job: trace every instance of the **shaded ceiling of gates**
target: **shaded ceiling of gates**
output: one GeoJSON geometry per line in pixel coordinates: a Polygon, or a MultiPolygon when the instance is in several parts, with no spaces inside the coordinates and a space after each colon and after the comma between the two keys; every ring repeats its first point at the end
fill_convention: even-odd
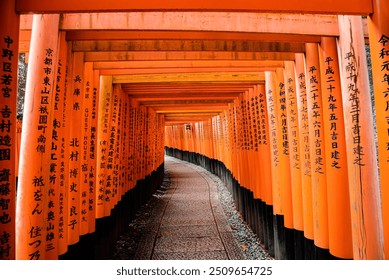
{"type": "MultiPolygon", "coordinates": [[[[152,12],[139,11],[133,12],[99,13],[71,13],[63,14],[60,30],[67,31],[67,39],[71,44],[74,52],[85,52],[85,61],[93,62],[94,68],[100,70],[100,75],[113,75],[113,83],[120,83],[124,91],[142,105],[151,107],[165,116],[166,124],[185,123],[205,120],[222,112],[238,95],[247,91],[256,85],[264,82],[264,71],[270,71],[283,66],[284,61],[294,60],[294,54],[305,52],[305,42],[320,42],[321,36],[339,36],[337,15],[311,14],[295,14],[207,11],[200,12],[194,11],[180,12],[176,11],[152,12]]],[[[32,15],[21,15],[20,52],[27,53],[29,49],[29,42],[31,35],[32,15]]]]}

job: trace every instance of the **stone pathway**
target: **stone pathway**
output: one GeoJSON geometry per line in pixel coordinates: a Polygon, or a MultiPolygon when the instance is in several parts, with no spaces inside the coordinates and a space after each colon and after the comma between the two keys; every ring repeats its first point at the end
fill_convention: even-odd
{"type": "Polygon", "coordinates": [[[218,260],[239,260],[246,259],[242,246],[237,242],[226,216],[219,199],[218,186],[214,176],[204,169],[183,161],[167,156],[165,160],[165,167],[169,178],[165,178],[160,190],[155,194],[150,202],[140,209],[139,216],[131,223],[128,234],[118,241],[117,250],[114,259],[152,259],[157,260],[168,259],[203,260],[207,259],[218,260]]]}

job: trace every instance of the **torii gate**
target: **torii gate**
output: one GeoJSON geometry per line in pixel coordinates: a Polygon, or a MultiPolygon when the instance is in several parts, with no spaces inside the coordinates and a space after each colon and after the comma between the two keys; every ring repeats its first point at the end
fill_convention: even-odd
{"type": "MultiPolygon", "coordinates": [[[[79,236],[94,231],[94,219],[106,216],[137,179],[143,178],[163,163],[163,126],[172,125],[165,133],[176,131],[184,142],[183,123],[195,123],[198,140],[203,132],[222,123],[219,118],[228,112],[241,120],[238,124],[230,123],[228,130],[235,126],[243,134],[251,129],[246,120],[256,114],[239,105],[249,101],[248,96],[262,100],[266,114],[269,144],[261,151],[268,156],[267,184],[273,187],[267,191],[268,197],[258,197],[273,207],[274,215],[281,218],[286,228],[300,231],[319,248],[328,249],[333,255],[343,258],[366,259],[381,259],[389,256],[389,214],[388,175],[382,171],[389,168],[389,115],[389,70],[387,60],[389,48],[388,2],[383,0],[335,1],[242,1],[227,0],[220,3],[205,1],[178,1],[137,3],[96,1],[49,1],[7,0],[0,3],[1,22],[0,37],[2,48],[1,86],[0,197],[0,259],[30,259],[57,258],[70,245],[78,242],[79,236]],[[16,130],[17,54],[28,51],[29,69],[20,155],[18,194],[15,202],[17,141],[16,130]],[[364,44],[367,38],[371,52],[378,140],[379,175],[377,164],[364,44]],[[335,140],[325,135],[335,127],[341,131],[335,140]],[[290,162],[298,158],[301,169],[289,167],[290,162]],[[119,166],[104,170],[100,168],[112,162],[119,166]],[[289,137],[289,150],[282,152],[286,144],[283,137],[289,137]],[[120,158],[104,152],[119,151],[120,158]],[[125,163],[129,158],[134,165],[129,169],[125,163]],[[276,92],[287,95],[289,104],[276,92]],[[296,112],[300,111],[297,118],[287,118],[296,112]],[[323,163],[335,157],[337,163],[323,163]],[[129,124],[137,129],[124,131],[129,124]],[[369,26],[359,15],[366,15],[369,26]],[[336,231],[349,226],[349,231],[336,231]],[[351,238],[353,244],[343,246],[351,238]],[[132,147],[123,146],[128,140],[132,147]],[[299,129],[293,121],[298,119],[299,129]]],[[[249,159],[257,157],[233,146],[232,153],[237,161],[226,158],[224,152],[199,140],[198,145],[206,155],[223,160],[242,185],[253,191],[258,183],[248,179],[254,168],[243,164],[249,159]]],[[[179,143],[167,143],[173,147],[182,148],[179,143]]],[[[283,253],[276,250],[276,256],[283,257],[283,253]]]]}

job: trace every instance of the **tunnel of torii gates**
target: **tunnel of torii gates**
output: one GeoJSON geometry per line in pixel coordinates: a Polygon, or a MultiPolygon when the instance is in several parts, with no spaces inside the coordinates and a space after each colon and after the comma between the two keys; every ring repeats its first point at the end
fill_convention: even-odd
{"type": "Polygon", "coordinates": [[[165,153],[202,165],[222,178],[233,195],[238,209],[275,259],[389,259],[389,0],[309,0],[252,1],[248,0],[144,1],[69,0],[65,1],[33,0],[0,0],[0,99],[0,259],[60,259],[76,247],[92,251],[94,246],[103,246],[107,232],[117,230],[115,222],[125,217],[149,197],[163,178],[165,153]],[[17,118],[18,54],[25,54],[28,69],[23,118],[17,118]],[[373,85],[369,84],[369,71],[365,46],[370,48],[373,85]],[[90,247],[81,247],[88,240],[90,247]]]}

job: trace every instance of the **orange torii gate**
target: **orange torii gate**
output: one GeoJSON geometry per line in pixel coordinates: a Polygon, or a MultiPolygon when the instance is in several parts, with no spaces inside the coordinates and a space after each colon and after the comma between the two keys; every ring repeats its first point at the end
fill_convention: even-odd
{"type": "Polygon", "coordinates": [[[384,171],[388,161],[388,63],[389,29],[385,22],[388,8],[384,0],[328,3],[321,1],[226,1],[220,4],[203,0],[194,2],[170,1],[163,6],[157,1],[138,3],[95,1],[46,1],[4,0],[0,5],[1,80],[0,177],[0,259],[55,259],[93,233],[101,234],[102,224],[126,205],[140,203],[135,193],[149,192],[142,180],[156,181],[163,163],[163,145],[167,146],[167,152],[200,163],[223,178],[236,199],[240,210],[276,258],[329,258],[380,259],[389,257],[388,187],[385,172],[378,173],[364,45],[367,37],[371,47],[378,143],[378,165],[384,171]],[[20,153],[17,149],[16,123],[17,53],[30,53],[27,59],[29,66],[20,153]],[[359,15],[368,15],[368,28],[359,15]],[[24,13],[36,13],[32,16],[19,16],[24,13]],[[109,20],[115,11],[115,21],[109,20]],[[334,181],[334,175],[343,181],[334,181]],[[16,197],[16,173],[18,180],[16,197]]]}

